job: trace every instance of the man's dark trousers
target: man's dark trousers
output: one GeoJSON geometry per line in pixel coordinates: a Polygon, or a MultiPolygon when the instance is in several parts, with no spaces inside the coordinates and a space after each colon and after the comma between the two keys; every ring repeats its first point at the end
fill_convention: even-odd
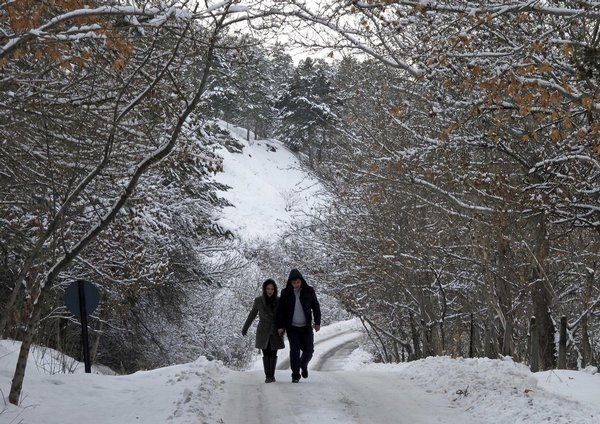
{"type": "Polygon", "coordinates": [[[290,365],[292,372],[292,378],[300,379],[300,368],[306,368],[313,355],[314,349],[314,337],[312,329],[309,325],[305,327],[290,327],[287,332],[287,336],[290,346],[290,365]]]}

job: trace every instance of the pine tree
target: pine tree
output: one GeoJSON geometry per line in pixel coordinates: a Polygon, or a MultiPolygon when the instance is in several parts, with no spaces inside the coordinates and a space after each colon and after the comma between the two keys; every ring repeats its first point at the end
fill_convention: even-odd
{"type": "Polygon", "coordinates": [[[326,141],[327,129],[335,122],[336,118],[332,110],[335,99],[331,85],[330,68],[323,60],[313,61],[310,57],[301,62],[296,69],[291,83],[277,104],[279,112],[279,120],[278,137],[293,150],[308,154],[310,163],[313,167],[315,160],[322,156],[323,147],[326,141]]]}

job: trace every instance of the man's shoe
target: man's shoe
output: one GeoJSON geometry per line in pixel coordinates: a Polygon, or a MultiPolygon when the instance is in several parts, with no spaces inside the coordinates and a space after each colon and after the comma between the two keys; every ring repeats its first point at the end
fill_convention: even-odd
{"type": "Polygon", "coordinates": [[[297,378],[293,378],[292,381],[292,383],[299,383],[299,379],[297,378]]]}
{"type": "Polygon", "coordinates": [[[265,379],[265,383],[270,383],[276,381],[272,378],[268,377],[265,379]]]}
{"type": "Polygon", "coordinates": [[[301,372],[301,376],[306,379],[308,376],[308,372],[307,368],[302,368],[301,372]]]}

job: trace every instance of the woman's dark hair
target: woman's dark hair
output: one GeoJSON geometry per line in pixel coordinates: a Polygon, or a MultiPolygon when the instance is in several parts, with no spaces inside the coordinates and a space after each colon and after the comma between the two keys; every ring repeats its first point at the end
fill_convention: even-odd
{"type": "Polygon", "coordinates": [[[269,279],[265,280],[262,286],[262,291],[263,297],[268,301],[266,302],[272,303],[275,298],[277,297],[278,289],[276,284],[274,280],[272,279],[269,279]],[[273,285],[274,289],[274,291],[273,296],[269,298],[266,293],[266,289],[268,285],[273,285]]]}

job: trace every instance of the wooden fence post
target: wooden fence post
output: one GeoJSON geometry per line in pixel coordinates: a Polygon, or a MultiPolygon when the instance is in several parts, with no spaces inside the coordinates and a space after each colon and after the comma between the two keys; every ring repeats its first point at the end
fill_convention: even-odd
{"type": "Polygon", "coordinates": [[[560,321],[560,330],[559,343],[558,366],[559,369],[566,369],[566,357],[567,335],[567,317],[563,316],[560,321]]]}

